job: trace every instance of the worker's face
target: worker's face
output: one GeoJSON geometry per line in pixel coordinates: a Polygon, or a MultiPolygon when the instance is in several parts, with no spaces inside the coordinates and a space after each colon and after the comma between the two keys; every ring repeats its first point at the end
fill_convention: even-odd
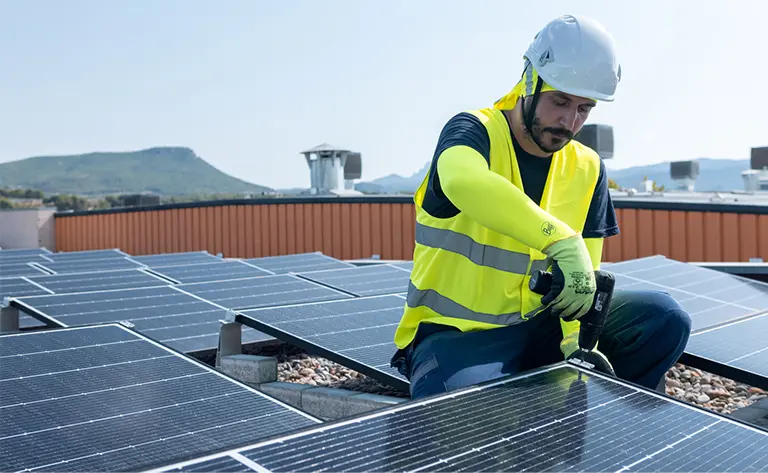
{"type": "MultiPolygon", "coordinates": [[[[532,133],[544,152],[553,153],[563,148],[582,127],[596,103],[592,100],[583,98],[557,91],[542,92],[539,99],[534,117],[532,133]]],[[[529,102],[532,97],[528,97],[529,102]]]]}

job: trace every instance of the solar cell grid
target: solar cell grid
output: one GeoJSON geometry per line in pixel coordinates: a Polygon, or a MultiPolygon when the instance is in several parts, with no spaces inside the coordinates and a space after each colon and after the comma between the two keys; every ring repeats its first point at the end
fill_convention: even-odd
{"type": "Polygon", "coordinates": [[[323,254],[319,252],[305,253],[247,259],[243,260],[248,263],[276,274],[280,274],[297,273],[327,269],[337,269],[355,267],[354,265],[323,254]]]}
{"type": "Polygon", "coordinates": [[[36,263],[35,264],[48,271],[58,274],[69,274],[117,270],[123,269],[142,268],[141,264],[130,259],[124,257],[120,258],[91,259],[83,260],[73,260],[36,263]]]}
{"type": "Polygon", "coordinates": [[[59,252],[50,253],[47,256],[53,260],[59,262],[80,260],[80,261],[98,259],[125,258],[130,255],[118,249],[105,249],[101,250],[85,250],[81,251],[59,252]]]}
{"type": "Polygon", "coordinates": [[[708,365],[703,369],[747,383],[768,390],[768,340],[766,336],[768,332],[768,313],[702,331],[692,335],[686,347],[686,353],[710,362],[724,366],[708,365]],[[746,373],[741,374],[730,372],[729,367],[735,368],[746,373]]]}
{"type": "Polygon", "coordinates": [[[733,275],[672,260],[659,256],[603,265],[605,269],[616,275],[616,288],[620,290],[659,290],[666,291],[679,302],[692,317],[692,330],[697,331],[726,322],[753,315],[768,309],[768,284],[743,278],[733,275]]]}
{"type": "Polygon", "coordinates": [[[179,285],[178,288],[229,309],[236,310],[285,304],[350,298],[352,296],[291,275],[272,275],[211,282],[185,284],[179,285]]]}
{"type": "Polygon", "coordinates": [[[12,256],[0,257],[0,265],[15,264],[24,264],[32,262],[48,262],[52,261],[43,254],[37,255],[28,255],[12,256]]]}
{"type": "Polygon", "coordinates": [[[0,386],[0,443],[0,471],[135,471],[184,459],[192,455],[204,455],[299,428],[319,424],[318,420],[230,378],[203,364],[178,354],[121,326],[105,325],[0,336],[0,386]]]}
{"type": "Polygon", "coordinates": [[[49,254],[52,252],[46,248],[42,247],[40,248],[6,248],[0,249],[0,258],[13,255],[26,255],[49,254]]]}
{"type": "Polygon", "coordinates": [[[390,367],[389,363],[395,349],[393,341],[395,331],[403,312],[404,298],[396,295],[387,295],[305,304],[299,304],[240,311],[237,320],[243,324],[368,375],[394,387],[408,390],[407,380],[395,369],[390,367]]]}
{"type": "Polygon", "coordinates": [[[56,293],[67,293],[97,291],[124,288],[147,287],[168,285],[167,281],[140,269],[122,270],[82,273],[52,275],[29,278],[30,280],[47,288],[56,293]]]}
{"type": "Polygon", "coordinates": [[[159,275],[179,283],[186,283],[207,282],[231,279],[237,279],[249,277],[264,276],[270,275],[270,273],[237,260],[220,260],[217,262],[188,264],[168,267],[154,267],[150,270],[159,275]]]}
{"type": "Polygon", "coordinates": [[[401,292],[407,290],[410,272],[402,268],[387,264],[358,267],[298,273],[300,277],[359,296],[366,296],[401,292]]]}
{"type": "MultiPolygon", "coordinates": [[[[586,373],[574,367],[562,364],[439,396],[405,403],[366,415],[313,427],[214,455],[203,460],[210,463],[217,457],[238,454],[253,462],[255,471],[544,471],[763,471],[768,468],[768,433],[658,394],[636,388],[615,379],[586,373]]],[[[194,460],[166,467],[193,469],[194,460]]]]}
{"type": "Polygon", "coordinates": [[[172,253],[145,255],[131,256],[132,259],[149,267],[161,267],[181,265],[186,265],[196,263],[210,263],[223,261],[222,259],[205,251],[197,251],[195,252],[190,252],[172,253]]]}
{"type": "MultiPolygon", "coordinates": [[[[67,327],[128,321],[134,325],[137,331],[180,351],[191,352],[215,349],[218,345],[220,321],[225,318],[226,309],[169,286],[152,287],[27,297],[12,300],[11,304],[23,311],[48,321],[53,326],[67,327]]],[[[249,343],[272,339],[264,334],[251,329],[242,330],[242,342],[249,343]]]]}
{"type": "Polygon", "coordinates": [[[0,301],[6,297],[15,296],[50,294],[51,291],[33,282],[29,279],[22,277],[10,278],[0,279],[0,301]]]}
{"type": "Polygon", "coordinates": [[[0,278],[27,276],[39,275],[44,274],[49,274],[49,272],[39,267],[37,267],[29,263],[8,263],[2,262],[0,265],[0,278]]]}

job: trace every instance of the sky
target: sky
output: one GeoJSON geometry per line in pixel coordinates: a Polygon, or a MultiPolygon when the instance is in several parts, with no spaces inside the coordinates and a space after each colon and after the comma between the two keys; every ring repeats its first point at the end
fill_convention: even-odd
{"type": "Polygon", "coordinates": [[[325,142],[362,153],[364,181],[395,173],[409,177],[431,159],[440,129],[451,116],[463,110],[487,107],[512,88],[522,73],[522,55],[536,32],[552,19],[567,13],[588,15],[603,23],[617,40],[623,76],[614,103],[599,103],[587,122],[612,125],[615,136],[614,159],[606,162],[610,168],[701,158],[748,159],[751,147],[768,145],[768,94],[763,89],[768,77],[767,1],[761,0],[717,1],[653,0],[638,2],[549,0],[545,2],[429,0],[409,1],[298,0],[281,2],[265,0],[0,0],[0,163],[35,156],[135,150],[158,146],[186,146],[223,172],[273,188],[308,187],[309,171],[301,151],[325,142]]]}

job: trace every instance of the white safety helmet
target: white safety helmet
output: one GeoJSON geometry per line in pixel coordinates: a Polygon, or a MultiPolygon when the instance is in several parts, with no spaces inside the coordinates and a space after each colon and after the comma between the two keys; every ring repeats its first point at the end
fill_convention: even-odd
{"type": "Polygon", "coordinates": [[[557,90],[580,97],[609,102],[613,101],[616,90],[621,77],[621,68],[617,59],[616,44],[613,38],[601,24],[589,18],[575,15],[564,15],[549,22],[535,37],[524,55],[532,64],[541,79],[557,90]]]}

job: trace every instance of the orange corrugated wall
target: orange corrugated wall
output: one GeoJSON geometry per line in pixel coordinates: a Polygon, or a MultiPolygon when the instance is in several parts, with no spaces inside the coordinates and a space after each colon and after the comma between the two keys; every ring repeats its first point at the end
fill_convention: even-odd
{"type": "Polygon", "coordinates": [[[604,251],[604,261],[619,261],[660,254],[679,261],[692,262],[745,262],[758,257],[768,261],[768,215],[760,215],[740,213],[630,209],[616,209],[620,230],[620,235],[606,239],[604,251]]]}
{"type": "MultiPolygon", "coordinates": [[[[272,203],[180,208],[56,217],[56,243],[58,252],[116,247],[134,255],[170,252],[204,250],[230,257],[246,258],[316,251],[341,259],[369,258],[376,254],[382,259],[412,259],[415,207],[410,203],[272,203]]],[[[747,261],[752,257],[768,258],[768,215],[708,212],[631,209],[617,209],[621,234],[605,241],[604,261],[618,261],[659,254],[681,261],[747,261]]]]}
{"type": "Polygon", "coordinates": [[[316,251],[341,259],[371,258],[374,254],[383,259],[411,259],[414,245],[414,205],[405,203],[288,203],[284,204],[254,204],[180,208],[56,217],[56,250],[69,251],[109,248],[119,248],[133,255],[186,251],[206,250],[214,254],[221,253],[226,257],[248,258],[316,251]]]}

